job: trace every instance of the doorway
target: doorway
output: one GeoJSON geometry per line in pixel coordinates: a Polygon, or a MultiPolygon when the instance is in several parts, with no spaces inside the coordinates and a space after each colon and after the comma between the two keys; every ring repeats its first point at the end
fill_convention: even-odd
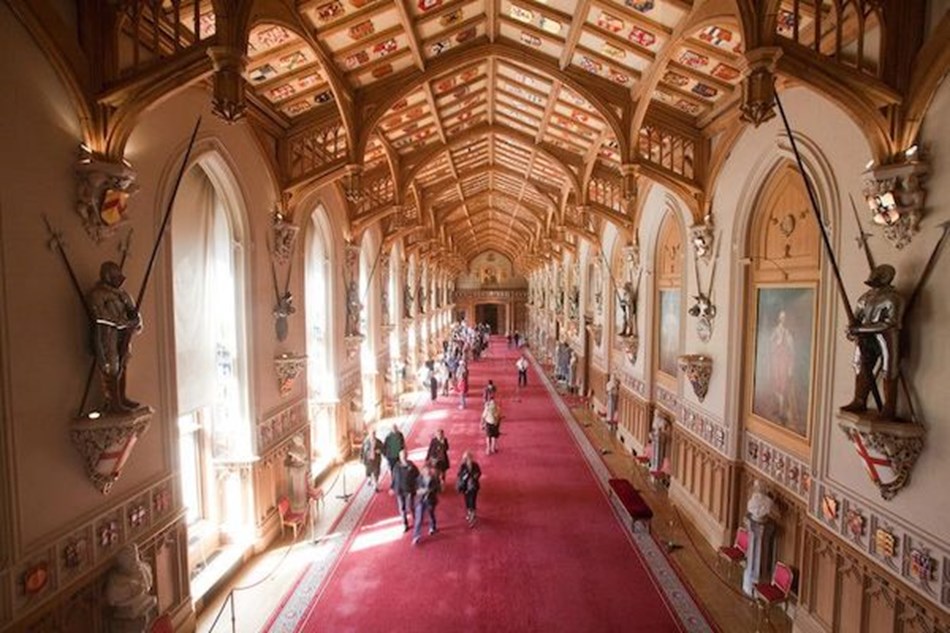
{"type": "Polygon", "coordinates": [[[505,323],[505,306],[497,304],[477,304],[475,307],[475,323],[485,323],[490,326],[492,334],[501,334],[500,326],[505,323]]]}

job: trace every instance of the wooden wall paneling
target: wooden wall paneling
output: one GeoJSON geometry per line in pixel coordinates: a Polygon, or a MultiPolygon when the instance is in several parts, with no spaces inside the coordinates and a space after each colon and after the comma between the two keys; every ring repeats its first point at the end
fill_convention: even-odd
{"type": "Polygon", "coordinates": [[[925,602],[897,579],[893,574],[853,550],[850,546],[810,517],[804,527],[803,560],[801,572],[799,609],[804,619],[813,620],[826,630],[838,633],[950,633],[950,615],[935,605],[925,602]]]}

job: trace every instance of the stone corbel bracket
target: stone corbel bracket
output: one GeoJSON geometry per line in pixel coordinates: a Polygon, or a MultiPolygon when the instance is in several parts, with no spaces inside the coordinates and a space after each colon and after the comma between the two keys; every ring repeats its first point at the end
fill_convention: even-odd
{"type": "Polygon", "coordinates": [[[701,403],[708,392],[709,383],[711,378],[713,362],[711,357],[700,354],[691,354],[678,356],[679,367],[684,372],[692,387],[694,393],[701,403]]]}
{"type": "Polygon", "coordinates": [[[909,244],[912,238],[918,231],[926,197],[926,192],[923,183],[929,171],[929,167],[926,162],[915,160],[873,167],[864,173],[864,185],[863,194],[867,200],[889,193],[893,195],[896,205],[894,209],[895,215],[893,220],[883,215],[874,215],[874,224],[883,224],[883,235],[892,242],[896,248],[900,249],[909,244]]]}
{"type": "Polygon", "coordinates": [[[620,343],[626,357],[631,364],[635,364],[637,360],[640,346],[640,338],[638,334],[632,334],[625,336],[619,336],[620,343]]]}
{"type": "Polygon", "coordinates": [[[365,337],[361,334],[352,335],[344,337],[345,348],[348,361],[355,358],[365,337]]]}
{"type": "Polygon", "coordinates": [[[103,495],[108,494],[119,477],[139,438],[149,428],[154,411],[149,407],[141,407],[133,411],[119,414],[107,414],[97,418],[84,418],[73,421],[70,428],[70,435],[73,443],[84,460],[86,473],[92,483],[103,495]]]}
{"type": "Polygon", "coordinates": [[[290,394],[297,376],[306,368],[307,359],[306,355],[283,354],[274,358],[274,363],[275,371],[277,376],[280,395],[284,397],[290,394]]]}
{"type": "Polygon", "coordinates": [[[920,423],[893,421],[879,421],[864,415],[839,411],[839,426],[854,446],[857,453],[863,462],[871,480],[878,488],[882,498],[887,501],[893,499],[899,491],[909,483],[911,473],[918,458],[924,447],[925,429],[920,423]]]}
{"type": "Polygon", "coordinates": [[[273,229],[274,247],[273,257],[276,264],[281,265],[285,265],[291,258],[300,228],[296,225],[286,220],[282,214],[277,213],[274,217],[273,229]]]}

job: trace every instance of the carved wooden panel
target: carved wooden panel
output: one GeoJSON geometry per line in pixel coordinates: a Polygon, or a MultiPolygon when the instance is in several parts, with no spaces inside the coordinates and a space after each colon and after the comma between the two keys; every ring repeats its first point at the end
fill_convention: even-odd
{"type": "Polygon", "coordinates": [[[812,423],[818,313],[817,286],[820,275],[820,231],[812,211],[801,175],[793,165],[786,163],[777,168],[763,187],[751,223],[749,250],[752,262],[747,293],[747,312],[744,395],[743,400],[747,427],[778,447],[807,460],[810,453],[810,431],[812,423]]]}
{"type": "Polygon", "coordinates": [[[801,569],[801,596],[799,607],[828,630],[859,633],[948,633],[950,629],[950,616],[936,605],[925,604],[914,595],[903,588],[891,573],[856,553],[843,541],[809,518],[805,527],[804,556],[801,569]]]}
{"type": "Polygon", "coordinates": [[[818,277],[821,247],[820,235],[801,175],[792,164],[785,164],[778,168],[766,184],[757,204],[753,221],[750,243],[753,262],[753,276],[757,282],[815,281],[818,277]]]}
{"type": "Polygon", "coordinates": [[[657,245],[657,285],[662,288],[681,286],[684,261],[684,251],[683,238],[681,234],[679,224],[671,214],[667,214],[660,230],[657,245]]]}

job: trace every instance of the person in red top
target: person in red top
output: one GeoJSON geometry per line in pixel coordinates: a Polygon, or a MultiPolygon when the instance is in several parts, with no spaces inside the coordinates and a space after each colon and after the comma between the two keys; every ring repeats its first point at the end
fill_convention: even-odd
{"type": "Polygon", "coordinates": [[[456,391],[459,396],[459,409],[466,409],[466,400],[468,389],[468,381],[467,372],[463,373],[460,372],[456,384],[456,391]]]}

